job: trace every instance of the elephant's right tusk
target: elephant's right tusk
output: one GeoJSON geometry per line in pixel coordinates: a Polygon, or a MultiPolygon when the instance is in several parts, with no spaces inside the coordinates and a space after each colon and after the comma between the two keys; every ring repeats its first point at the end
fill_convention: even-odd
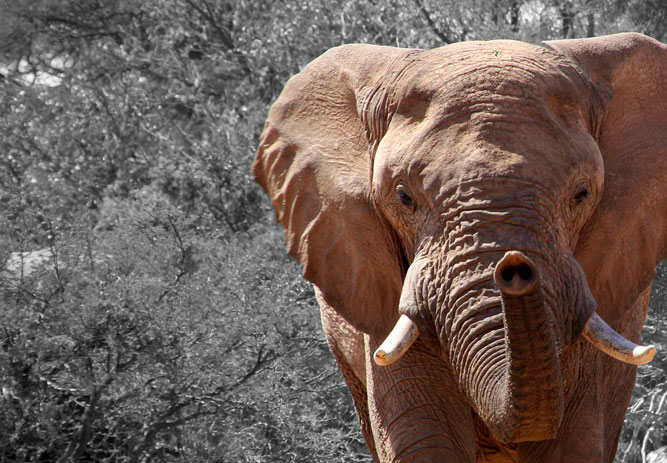
{"type": "Polygon", "coordinates": [[[383,366],[389,365],[400,359],[419,336],[419,332],[417,327],[413,321],[405,315],[401,315],[395,326],[385,340],[375,352],[374,357],[376,364],[383,366]]]}
{"type": "Polygon", "coordinates": [[[642,365],[651,361],[656,353],[656,348],[652,345],[642,346],[633,343],[622,336],[614,330],[598,315],[594,312],[586,324],[582,334],[588,341],[601,351],[610,356],[625,363],[636,365],[642,365]]]}

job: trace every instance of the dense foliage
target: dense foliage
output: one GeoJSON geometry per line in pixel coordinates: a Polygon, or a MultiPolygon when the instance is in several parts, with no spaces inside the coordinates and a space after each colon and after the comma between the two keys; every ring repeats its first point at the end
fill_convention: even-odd
{"type": "MultiPolygon", "coordinates": [[[[286,461],[369,461],[346,389],[323,340],[312,289],[300,278],[298,266],[285,256],[282,233],[274,223],[268,201],[250,178],[249,169],[266,113],[287,78],[329,47],[354,41],[428,48],[456,41],[505,37],[530,41],[638,30],[663,40],[667,37],[667,6],[655,1],[579,0],[568,1],[330,0],[34,0],[27,2],[0,0],[0,260],[5,269],[0,275],[0,461],[286,461]]],[[[667,442],[667,362],[658,361],[642,369],[620,446],[619,461],[633,462],[667,442]]],[[[667,276],[661,268],[645,338],[666,347],[663,301],[667,299],[667,276]]]]}

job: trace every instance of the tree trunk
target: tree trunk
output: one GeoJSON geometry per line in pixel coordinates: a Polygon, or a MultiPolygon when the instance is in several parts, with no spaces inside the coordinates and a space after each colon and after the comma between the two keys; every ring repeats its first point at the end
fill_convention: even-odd
{"type": "Polygon", "coordinates": [[[588,38],[596,36],[595,35],[595,20],[594,13],[589,13],[587,16],[587,36],[588,38]]]}
{"type": "Polygon", "coordinates": [[[573,10],[572,2],[568,1],[564,1],[560,6],[561,22],[561,35],[563,39],[574,38],[574,18],[576,14],[573,10]]]}
{"type": "Polygon", "coordinates": [[[520,7],[517,0],[510,3],[510,24],[512,32],[519,32],[519,15],[520,7]]]}

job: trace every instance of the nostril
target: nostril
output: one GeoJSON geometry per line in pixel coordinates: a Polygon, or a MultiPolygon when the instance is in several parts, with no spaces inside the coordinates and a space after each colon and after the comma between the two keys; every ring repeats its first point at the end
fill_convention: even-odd
{"type": "Polygon", "coordinates": [[[527,281],[533,278],[533,271],[529,265],[523,264],[517,265],[511,265],[505,268],[500,271],[500,275],[505,281],[509,283],[513,279],[515,275],[519,275],[522,280],[527,281]]]}
{"type": "Polygon", "coordinates": [[[501,275],[502,279],[506,282],[511,282],[514,276],[515,272],[515,267],[511,266],[510,266],[508,267],[507,267],[501,271],[501,275]]]}
{"type": "Polygon", "coordinates": [[[517,274],[521,280],[528,281],[531,279],[533,274],[532,270],[530,266],[524,263],[517,265],[511,265],[501,270],[501,275],[502,279],[506,282],[510,283],[517,274]]]}
{"type": "Polygon", "coordinates": [[[526,264],[520,264],[517,268],[516,272],[522,280],[527,281],[531,279],[533,274],[532,270],[530,266],[526,264]]]}

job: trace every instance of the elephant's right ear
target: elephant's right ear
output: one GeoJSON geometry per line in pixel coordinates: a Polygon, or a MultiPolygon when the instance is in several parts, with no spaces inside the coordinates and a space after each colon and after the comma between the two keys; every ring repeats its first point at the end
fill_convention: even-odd
{"type": "Polygon", "coordinates": [[[279,98],[271,107],[252,169],[254,176],[270,197],[278,220],[284,225],[289,253],[302,265],[304,276],[320,289],[325,301],[357,329],[375,336],[383,336],[388,333],[396,319],[403,275],[401,256],[395,235],[375,209],[371,199],[372,149],[386,126],[388,114],[382,107],[383,82],[390,80],[392,63],[407,52],[401,49],[368,45],[347,45],[332,49],[311,63],[301,72],[289,80],[279,98]]]}

